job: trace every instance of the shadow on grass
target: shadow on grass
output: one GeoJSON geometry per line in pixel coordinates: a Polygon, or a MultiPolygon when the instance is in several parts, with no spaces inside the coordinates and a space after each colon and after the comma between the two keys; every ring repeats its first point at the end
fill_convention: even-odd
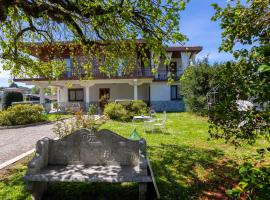
{"type": "Polygon", "coordinates": [[[151,163],[154,171],[158,186],[162,199],[216,199],[228,199],[225,193],[226,189],[229,189],[232,185],[232,178],[234,174],[237,174],[237,165],[232,161],[226,160],[222,151],[218,150],[210,150],[198,148],[192,146],[174,145],[161,144],[160,146],[153,146],[148,149],[151,156],[151,163]]]}
{"type": "Polygon", "coordinates": [[[83,183],[56,183],[50,185],[46,194],[43,199],[49,200],[54,199],[76,200],[75,199],[85,200],[89,199],[94,200],[115,200],[119,199],[128,200],[136,200],[138,197],[138,185],[134,183],[124,183],[120,184],[116,183],[112,184],[113,183],[93,183],[89,184],[83,183]]]}
{"type": "Polygon", "coordinates": [[[155,135],[153,134],[158,135],[156,134],[161,135],[170,135],[171,134],[167,129],[163,130],[159,129],[155,129],[153,130],[145,130],[145,133],[147,134],[151,134],[155,135]]]}

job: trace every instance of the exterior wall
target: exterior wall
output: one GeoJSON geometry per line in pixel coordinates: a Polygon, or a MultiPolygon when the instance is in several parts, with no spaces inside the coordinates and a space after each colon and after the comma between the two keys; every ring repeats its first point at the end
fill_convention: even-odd
{"type": "MultiPolygon", "coordinates": [[[[89,89],[89,102],[95,103],[99,101],[99,89],[102,88],[109,88],[110,90],[110,101],[113,101],[117,99],[134,99],[134,87],[126,83],[118,83],[116,84],[95,84],[94,86],[90,86],[89,89]]],[[[143,84],[138,86],[138,99],[140,99],[148,102],[149,100],[149,84],[143,84]]],[[[66,87],[59,87],[58,92],[58,102],[68,102],[68,88],[66,87]]],[[[86,101],[86,88],[83,88],[84,90],[84,101],[86,101]]],[[[83,87],[72,87],[75,88],[81,88],[83,87]]]]}
{"type": "Polygon", "coordinates": [[[170,101],[170,86],[166,84],[168,83],[166,82],[154,82],[150,84],[150,98],[151,102],[154,101],[170,101]]]}
{"type": "MultiPolygon", "coordinates": [[[[59,94],[58,101],[61,102],[68,102],[68,89],[70,88],[66,87],[59,87],[58,94],[59,94]]],[[[73,88],[83,88],[84,92],[84,102],[85,100],[85,95],[86,91],[85,93],[85,88],[81,87],[70,87],[73,88]]]]}
{"type": "MultiPolygon", "coordinates": [[[[115,84],[95,84],[95,85],[90,87],[90,102],[97,102],[99,99],[99,89],[102,88],[109,88],[110,90],[110,101],[113,101],[117,99],[134,99],[134,89],[131,85],[123,83],[119,83],[115,84]]],[[[148,101],[149,99],[149,87],[147,84],[143,84],[139,86],[138,87],[138,99],[145,100],[143,101],[148,101]]]]}
{"type": "Polygon", "coordinates": [[[183,100],[171,100],[171,90],[170,85],[167,84],[167,82],[154,82],[150,84],[150,106],[156,111],[184,111],[185,109],[184,103],[183,100]]]}

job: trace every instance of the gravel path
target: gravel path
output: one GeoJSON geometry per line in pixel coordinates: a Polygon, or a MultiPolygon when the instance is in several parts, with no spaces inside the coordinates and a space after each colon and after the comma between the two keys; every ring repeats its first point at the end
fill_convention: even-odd
{"type": "Polygon", "coordinates": [[[0,164],[1,164],[13,158],[34,148],[37,141],[41,138],[45,136],[45,137],[54,138],[55,136],[52,131],[53,124],[44,124],[46,125],[41,125],[23,128],[14,129],[10,129],[0,130],[0,164]]]}

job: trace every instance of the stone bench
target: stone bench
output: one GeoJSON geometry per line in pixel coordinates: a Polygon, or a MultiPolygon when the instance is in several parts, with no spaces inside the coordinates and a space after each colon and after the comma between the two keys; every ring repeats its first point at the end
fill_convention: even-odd
{"type": "Polygon", "coordinates": [[[23,179],[27,182],[27,189],[31,194],[33,199],[42,199],[42,194],[46,191],[48,183],[55,182],[84,182],[88,183],[95,182],[109,182],[113,183],[126,182],[135,182],[139,183],[139,199],[146,199],[146,196],[153,196],[159,199],[159,195],[151,167],[146,155],[146,143],[144,139],[138,141],[134,141],[127,139],[108,130],[95,131],[86,129],[81,129],[61,139],[55,140],[44,138],[38,141],[36,145],[36,153],[33,159],[29,162],[27,171],[23,179]]]}

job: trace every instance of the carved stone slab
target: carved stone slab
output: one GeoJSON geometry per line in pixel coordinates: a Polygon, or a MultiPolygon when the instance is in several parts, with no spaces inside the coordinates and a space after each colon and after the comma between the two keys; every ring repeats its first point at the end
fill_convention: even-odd
{"type": "Polygon", "coordinates": [[[49,165],[52,164],[62,165],[75,164],[102,165],[123,165],[134,166],[138,165],[139,161],[139,149],[140,145],[139,141],[132,141],[120,136],[113,132],[108,130],[103,130],[96,132],[92,130],[82,129],[61,139],[57,140],[50,140],[49,147],[49,165]]]}

